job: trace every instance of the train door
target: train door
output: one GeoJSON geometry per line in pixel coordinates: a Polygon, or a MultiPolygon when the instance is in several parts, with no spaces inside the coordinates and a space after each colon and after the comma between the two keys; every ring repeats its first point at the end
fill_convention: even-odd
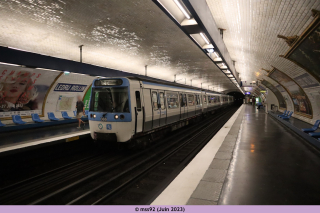
{"type": "Polygon", "coordinates": [[[153,111],[152,106],[151,93],[150,89],[143,89],[143,94],[142,92],[143,98],[143,106],[142,110],[144,119],[143,130],[144,131],[148,131],[152,129],[152,123],[153,111]]]}
{"type": "Polygon", "coordinates": [[[197,94],[195,95],[196,99],[195,103],[196,101],[196,114],[200,114],[201,112],[201,103],[200,94],[197,94]]]}
{"type": "Polygon", "coordinates": [[[187,116],[190,117],[194,116],[195,114],[195,95],[193,94],[187,94],[187,99],[188,105],[187,110],[188,108],[188,112],[187,116]]]}
{"type": "Polygon", "coordinates": [[[135,131],[136,133],[144,131],[143,130],[143,123],[144,117],[143,119],[144,114],[142,110],[142,99],[143,95],[141,94],[140,90],[136,90],[135,93],[135,99],[136,103],[135,112],[135,131]]]}
{"type": "Polygon", "coordinates": [[[202,98],[203,102],[202,106],[204,114],[206,112],[207,112],[208,103],[207,102],[207,98],[206,94],[202,94],[202,98]]]}
{"type": "Polygon", "coordinates": [[[186,95],[181,93],[179,93],[180,109],[180,118],[181,120],[187,118],[187,113],[186,102],[186,98],[185,100],[186,95]]]}
{"type": "Polygon", "coordinates": [[[167,109],[166,111],[165,98],[164,91],[158,91],[159,95],[159,106],[158,106],[160,110],[160,126],[162,126],[166,125],[167,109]]]}
{"type": "Polygon", "coordinates": [[[153,129],[159,127],[160,125],[160,111],[158,101],[158,91],[156,90],[151,90],[151,94],[152,108],[152,112],[153,110],[152,115],[153,115],[152,118],[152,127],[153,129]]]}

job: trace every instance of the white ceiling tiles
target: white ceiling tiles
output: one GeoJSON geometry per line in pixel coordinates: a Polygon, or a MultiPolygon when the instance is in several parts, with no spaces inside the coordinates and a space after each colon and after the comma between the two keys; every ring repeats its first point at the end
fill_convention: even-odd
{"type": "Polygon", "coordinates": [[[299,35],[303,32],[313,19],[310,9],[315,9],[320,10],[320,0],[206,0],[215,21],[218,27],[226,30],[222,36],[232,59],[236,61],[236,69],[240,74],[242,81],[250,82],[262,77],[267,74],[262,68],[272,71],[273,66],[293,77],[304,72],[302,69],[286,59],[279,57],[279,55],[284,55],[289,48],[285,41],[277,37],[278,33],[285,36],[299,35]]]}
{"type": "Polygon", "coordinates": [[[51,56],[72,60],[79,61],[79,45],[83,45],[83,62],[133,73],[145,74],[145,65],[148,65],[148,75],[157,78],[173,81],[176,73],[178,82],[190,84],[192,79],[192,85],[205,88],[209,86],[216,91],[238,90],[236,86],[226,77],[191,39],[155,4],[151,1],[111,0],[85,0],[81,1],[73,0],[0,0],[0,45],[12,47],[51,56]]]}

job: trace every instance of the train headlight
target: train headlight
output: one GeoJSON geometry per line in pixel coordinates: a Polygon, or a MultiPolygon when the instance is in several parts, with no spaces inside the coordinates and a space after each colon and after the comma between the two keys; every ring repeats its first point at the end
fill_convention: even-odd
{"type": "Polygon", "coordinates": [[[93,114],[93,118],[96,118],[96,116],[97,115],[93,114]]]}
{"type": "Polygon", "coordinates": [[[117,119],[120,117],[117,115],[115,115],[114,118],[117,119]]]}
{"type": "Polygon", "coordinates": [[[122,120],[126,117],[124,115],[120,115],[120,119],[122,120]]]}

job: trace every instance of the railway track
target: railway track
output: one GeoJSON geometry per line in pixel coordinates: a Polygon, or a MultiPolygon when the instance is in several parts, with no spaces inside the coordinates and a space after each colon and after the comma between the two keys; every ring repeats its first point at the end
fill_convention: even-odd
{"type": "Polygon", "coordinates": [[[236,107],[230,107],[216,114],[199,125],[188,126],[176,132],[171,136],[164,139],[145,150],[133,152],[128,151],[120,153],[109,153],[109,155],[100,155],[91,157],[79,161],[25,180],[13,185],[0,189],[0,204],[22,204],[61,205],[61,204],[78,205],[84,204],[88,205],[97,204],[149,204],[162,190],[184,167],[201,149],[223,125],[232,115],[236,111],[236,107]]]}

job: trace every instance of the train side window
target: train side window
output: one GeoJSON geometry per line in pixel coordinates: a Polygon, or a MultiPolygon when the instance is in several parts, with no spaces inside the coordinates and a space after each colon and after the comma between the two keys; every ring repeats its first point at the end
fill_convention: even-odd
{"type": "Polygon", "coordinates": [[[198,105],[202,104],[200,103],[200,99],[199,95],[196,95],[196,101],[197,105],[198,105]]]}
{"type": "Polygon", "coordinates": [[[195,99],[193,94],[188,94],[188,105],[190,106],[194,106],[195,102],[195,99]]]}
{"type": "Polygon", "coordinates": [[[136,101],[136,105],[137,111],[141,111],[141,104],[140,91],[135,91],[136,101]]]}
{"type": "Polygon", "coordinates": [[[206,95],[203,95],[203,103],[206,104],[207,102],[206,95]]]}
{"type": "Polygon", "coordinates": [[[187,95],[185,94],[183,96],[183,100],[186,107],[188,105],[187,100],[187,95]]]}
{"type": "Polygon", "coordinates": [[[184,107],[183,98],[182,99],[182,94],[180,93],[179,95],[180,107],[184,107]]]}
{"type": "Polygon", "coordinates": [[[160,101],[161,109],[164,110],[165,108],[165,101],[164,94],[162,91],[160,94],[160,101]]]}
{"type": "Polygon", "coordinates": [[[168,109],[172,109],[177,108],[179,107],[179,103],[178,94],[176,93],[168,93],[166,94],[167,96],[168,109]]]}
{"type": "Polygon", "coordinates": [[[154,111],[158,110],[157,97],[157,92],[152,92],[152,103],[153,109],[154,111]]]}

